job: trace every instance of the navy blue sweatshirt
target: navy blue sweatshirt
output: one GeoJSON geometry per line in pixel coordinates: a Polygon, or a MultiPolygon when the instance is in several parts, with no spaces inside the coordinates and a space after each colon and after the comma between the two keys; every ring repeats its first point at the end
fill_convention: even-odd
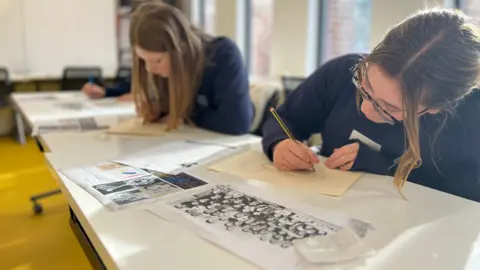
{"type": "MultiPolygon", "coordinates": [[[[201,84],[198,89],[196,102],[191,117],[192,120],[198,127],[222,133],[237,135],[248,133],[254,116],[254,108],[250,96],[249,88],[248,73],[243,63],[242,56],[236,44],[231,40],[225,37],[218,37],[210,41],[206,47],[206,62],[201,84]]],[[[114,88],[106,88],[106,97],[118,96],[130,92],[130,80],[121,83],[114,88]]]]}
{"type": "MultiPolygon", "coordinates": [[[[297,140],[303,141],[315,133],[321,133],[323,141],[321,155],[329,157],[334,150],[352,142],[351,133],[360,133],[377,144],[365,143],[369,140],[359,141],[360,147],[352,170],[384,175],[393,175],[395,171],[394,160],[403,154],[405,147],[404,127],[401,122],[395,125],[379,124],[370,121],[357,109],[356,98],[356,88],[352,82],[352,68],[362,56],[352,54],[333,59],[318,69],[299,86],[278,109],[278,113],[285,122],[297,140]]],[[[479,123],[480,111],[480,90],[475,92],[460,101],[453,115],[448,117],[445,127],[438,136],[436,142],[432,143],[439,126],[445,114],[426,114],[420,117],[420,137],[422,164],[420,168],[413,170],[409,177],[408,181],[472,200],[480,202],[480,127],[479,123]]],[[[263,130],[263,148],[268,157],[272,160],[272,148],[280,141],[287,138],[283,131],[271,116],[265,124],[263,130]]]]}

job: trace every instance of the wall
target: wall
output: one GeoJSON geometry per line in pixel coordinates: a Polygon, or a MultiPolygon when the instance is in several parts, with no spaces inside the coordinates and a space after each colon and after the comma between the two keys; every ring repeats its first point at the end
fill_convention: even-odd
{"type": "Polygon", "coordinates": [[[104,75],[113,76],[118,64],[116,25],[116,0],[84,0],[80,1],[50,0],[35,1],[27,0],[0,0],[0,35],[2,39],[0,46],[0,63],[11,71],[12,78],[26,77],[39,78],[61,78],[63,68],[69,66],[98,66],[103,69],[104,75]]]}
{"type": "Polygon", "coordinates": [[[273,78],[285,74],[297,76],[301,76],[307,72],[305,67],[308,35],[308,0],[274,0],[274,12],[272,38],[271,59],[271,70],[273,78]]]}
{"type": "Polygon", "coordinates": [[[244,23],[241,22],[245,19],[238,17],[242,14],[241,5],[244,0],[215,0],[216,9],[215,14],[215,34],[218,36],[225,36],[230,38],[236,42],[243,53],[245,51],[244,40],[244,35],[243,27],[244,23]],[[238,20],[240,23],[236,24],[238,20]]]}
{"type": "Polygon", "coordinates": [[[380,42],[387,31],[396,24],[400,22],[413,13],[421,9],[428,7],[443,6],[443,0],[426,0],[422,1],[418,0],[404,0],[400,1],[392,0],[372,0],[372,12],[371,35],[371,40],[370,44],[371,48],[375,47],[380,42]]]}

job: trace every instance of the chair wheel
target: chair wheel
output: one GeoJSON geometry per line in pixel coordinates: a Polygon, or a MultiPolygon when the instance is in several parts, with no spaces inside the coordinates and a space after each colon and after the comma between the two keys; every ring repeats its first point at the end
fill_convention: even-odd
{"type": "Polygon", "coordinates": [[[35,203],[33,207],[33,211],[35,215],[38,215],[42,213],[43,212],[43,208],[40,204],[36,203],[35,203]]]}

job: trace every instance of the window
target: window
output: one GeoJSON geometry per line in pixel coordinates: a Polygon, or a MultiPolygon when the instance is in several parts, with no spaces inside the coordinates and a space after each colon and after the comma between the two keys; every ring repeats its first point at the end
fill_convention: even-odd
{"type": "Polygon", "coordinates": [[[204,18],[203,24],[204,22],[203,28],[205,32],[211,35],[215,35],[215,23],[216,23],[215,19],[216,13],[216,9],[215,0],[204,0],[204,7],[205,11],[204,18]]]}
{"type": "Polygon", "coordinates": [[[255,77],[262,78],[268,77],[270,74],[272,31],[273,23],[273,8],[274,0],[250,0],[251,18],[249,43],[250,51],[251,74],[255,77]]]}
{"type": "Polygon", "coordinates": [[[477,19],[480,19],[480,0],[465,0],[461,1],[458,1],[460,6],[464,12],[468,15],[477,19]]]}
{"type": "Polygon", "coordinates": [[[330,1],[322,1],[321,11],[322,17],[322,24],[320,36],[321,52],[319,55],[321,64],[335,57],[348,53],[354,53],[369,52],[371,21],[371,0],[332,0],[330,1]]]}
{"type": "Polygon", "coordinates": [[[129,33],[131,6],[119,6],[117,14],[117,45],[119,49],[119,66],[131,66],[132,60],[132,56],[130,44],[129,39],[129,33]]]}

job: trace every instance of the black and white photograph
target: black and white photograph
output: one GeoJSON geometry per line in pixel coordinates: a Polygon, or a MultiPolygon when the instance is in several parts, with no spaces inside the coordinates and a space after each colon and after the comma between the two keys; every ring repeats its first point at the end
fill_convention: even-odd
{"type": "Polygon", "coordinates": [[[150,197],[149,195],[139,190],[135,189],[135,190],[128,191],[119,193],[113,194],[109,196],[112,201],[119,205],[123,205],[147,199],[151,198],[150,197]]]}
{"type": "Polygon", "coordinates": [[[284,248],[291,248],[293,240],[314,236],[323,236],[338,231],[340,227],[314,217],[294,211],[283,206],[260,199],[235,190],[227,186],[220,185],[203,192],[195,194],[186,199],[170,203],[176,209],[219,229],[233,233],[240,237],[255,237],[259,241],[266,242],[284,248]]]}
{"type": "Polygon", "coordinates": [[[181,189],[179,188],[162,181],[158,182],[158,183],[146,186],[141,187],[138,189],[153,197],[158,197],[169,194],[181,191],[181,189]]]}
{"type": "Polygon", "coordinates": [[[126,183],[127,184],[134,187],[143,187],[161,183],[164,182],[160,178],[150,175],[145,175],[147,176],[143,176],[135,178],[128,180],[125,181],[126,183]]]}
{"type": "Polygon", "coordinates": [[[106,195],[123,191],[134,189],[134,186],[128,184],[124,181],[115,181],[117,182],[106,183],[104,184],[94,185],[93,188],[104,195],[106,195]]]}
{"type": "Polygon", "coordinates": [[[104,129],[108,127],[103,127],[99,126],[93,117],[86,117],[84,118],[80,118],[79,117],[78,122],[79,123],[81,130],[87,131],[85,130],[95,130],[104,128],[104,129]]]}
{"type": "Polygon", "coordinates": [[[164,177],[161,179],[171,184],[186,190],[202,186],[208,184],[208,183],[202,180],[185,173],[180,173],[176,175],[171,175],[164,177]]]}

